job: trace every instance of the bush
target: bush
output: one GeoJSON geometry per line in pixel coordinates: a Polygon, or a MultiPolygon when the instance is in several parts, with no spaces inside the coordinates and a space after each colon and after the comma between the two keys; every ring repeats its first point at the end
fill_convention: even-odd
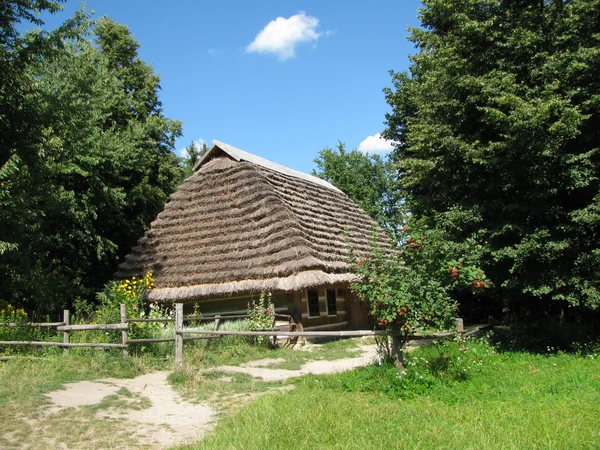
{"type": "MultiPolygon", "coordinates": [[[[56,341],[59,339],[54,328],[38,327],[12,327],[0,326],[0,341],[56,341]]],[[[15,308],[10,304],[5,304],[0,311],[0,323],[8,324],[9,323],[29,323],[29,318],[24,309],[19,308],[15,308]]],[[[44,348],[40,349],[32,346],[15,346],[11,345],[0,349],[8,354],[32,353],[39,354],[53,354],[57,352],[57,348],[44,348]]]]}
{"type": "Polygon", "coordinates": [[[379,328],[398,331],[406,335],[412,334],[418,329],[428,328],[448,330],[454,328],[458,309],[457,294],[468,293],[473,296],[478,295],[490,285],[485,274],[475,263],[474,255],[447,242],[439,231],[428,229],[422,225],[421,230],[409,232],[409,226],[404,226],[401,231],[399,237],[401,243],[397,249],[391,252],[372,243],[371,254],[364,257],[351,253],[351,260],[358,279],[349,286],[351,290],[356,293],[361,302],[365,302],[371,315],[379,328]]]}
{"type": "MultiPolygon", "coordinates": [[[[267,331],[271,330],[273,325],[274,311],[272,304],[270,304],[271,297],[271,293],[261,292],[258,302],[249,303],[247,310],[249,318],[249,326],[248,331],[267,331]]],[[[249,341],[262,345],[269,343],[269,338],[266,336],[251,336],[249,341]]]]}

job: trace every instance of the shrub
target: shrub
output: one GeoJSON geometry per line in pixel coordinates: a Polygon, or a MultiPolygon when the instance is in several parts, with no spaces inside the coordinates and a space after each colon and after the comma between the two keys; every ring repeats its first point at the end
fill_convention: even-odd
{"type": "MultiPolygon", "coordinates": [[[[274,314],[274,309],[270,303],[271,297],[271,293],[261,292],[258,302],[253,302],[248,304],[249,327],[248,331],[267,331],[272,329],[274,314]]],[[[251,341],[262,345],[269,342],[268,336],[253,336],[251,341]]]]}
{"type": "Polygon", "coordinates": [[[362,258],[351,252],[351,261],[358,279],[350,285],[351,290],[356,293],[360,301],[366,303],[370,314],[375,320],[377,326],[382,329],[399,331],[406,336],[422,328],[450,329],[454,327],[458,309],[456,294],[462,292],[469,292],[473,295],[477,295],[489,286],[485,273],[470,260],[467,254],[457,254],[456,249],[445,244],[440,234],[432,229],[410,234],[406,225],[401,231],[401,244],[393,251],[388,251],[373,243],[371,249],[371,254],[362,258]]]}

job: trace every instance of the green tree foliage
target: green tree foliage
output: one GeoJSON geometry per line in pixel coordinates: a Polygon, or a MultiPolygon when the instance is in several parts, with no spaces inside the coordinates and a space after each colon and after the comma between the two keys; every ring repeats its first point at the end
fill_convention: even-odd
{"type": "MultiPolygon", "coordinates": [[[[159,78],[137,55],[138,44],[125,27],[103,17],[94,25],[80,12],[76,17],[52,33],[35,32],[21,37],[15,33],[16,46],[4,42],[3,49],[11,65],[24,51],[33,53],[22,61],[20,72],[14,71],[7,83],[15,93],[2,92],[0,103],[10,102],[9,93],[21,103],[2,115],[3,147],[0,176],[0,241],[5,242],[0,257],[0,298],[39,312],[49,311],[70,303],[79,297],[90,297],[111,277],[119,257],[127,252],[158,212],[182,178],[182,170],[173,152],[174,140],[181,132],[181,124],[163,116],[158,98],[159,78]],[[93,35],[95,45],[83,37],[93,35]],[[40,40],[46,45],[32,46],[40,40]]],[[[29,9],[12,8],[12,16],[25,17],[36,9],[32,2],[23,2],[29,9]]]]}
{"type": "Polygon", "coordinates": [[[593,0],[424,0],[420,15],[423,28],[411,29],[411,39],[420,51],[411,58],[410,73],[392,73],[393,88],[384,91],[392,111],[388,116],[384,137],[398,142],[394,154],[409,209],[415,217],[427,219],[435,227],[441,213],[448,222],[459,217],[460,223],[448,237],[458,242],[475,232],[486,249],[483,259],[492,280],[503,289],[502,295],[524,299],[542,298],[564,300],[574,305],[600,306],[600,157],[599,152],[600,140],[600,1],[593,0]]]}
{"type": "Polygon", "coordinates": [[[193,170],[196,165],[208,150],[207,142],[202,142],[201,147],[196,141],[192,141],[186,149],[186,154],[182,161],[183,166],[185,171],[185,177],[187,178],[193,174],[193,170]]]}
{"type": "Polygon", "coordinates": [[[317,171],[313,170],[313,174],[329,182],[344,192],[369,215],[391,234],[395,234],[401,225],[400,199],[396,187],[396,171],[391,162],[376,154],[371,155],[362,153],[355,149],[349,152],[345,151],[345,143],[339,142],[336,149],[326,148],[320,151],[318,156],[314,161],[317,166],[317,171]]]}

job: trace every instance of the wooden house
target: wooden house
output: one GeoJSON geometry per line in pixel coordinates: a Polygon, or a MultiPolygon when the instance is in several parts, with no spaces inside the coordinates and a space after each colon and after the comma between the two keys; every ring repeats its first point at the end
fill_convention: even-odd
{"type": "Polygon", "coordinates": [[[363,256],[369,252],[369,245],[374,235],[380,236],[386,246],[390,244],[384,233],[370,217],[337,188],[322,179],[284,167],[215,140],[213,145],[196,166],[194,174],[183,183],[119,269],[118,277],[142,276],[147,271],[153,272],[156,288],[148,292],[148,301],[197,303],[202,313],[245,311],[249,302],[263,292],[270,292],[277,311],[289,314],[306,328],[357,328],[367,325],[367,311],[353,296],[347,287],[354,277],[348,259],[350,247],[363,256]]]}

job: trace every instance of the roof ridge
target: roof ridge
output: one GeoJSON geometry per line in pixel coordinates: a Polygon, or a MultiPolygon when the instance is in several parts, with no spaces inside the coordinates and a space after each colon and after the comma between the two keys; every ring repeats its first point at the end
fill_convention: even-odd
{"type": "Polygon", "coordinates": [[[217,155],[220,151],[228,155],[236,161],[244,161],[290,176],[310,182],[335,191],[342,192],[337,188],[325,180],[318,177],[295,170],[232,146],[228,144],[217,140],[213,140],[213,144],[210,149],[206,152],[194,167],[194,171],[198,170],[203,165],[217,155]]]}

